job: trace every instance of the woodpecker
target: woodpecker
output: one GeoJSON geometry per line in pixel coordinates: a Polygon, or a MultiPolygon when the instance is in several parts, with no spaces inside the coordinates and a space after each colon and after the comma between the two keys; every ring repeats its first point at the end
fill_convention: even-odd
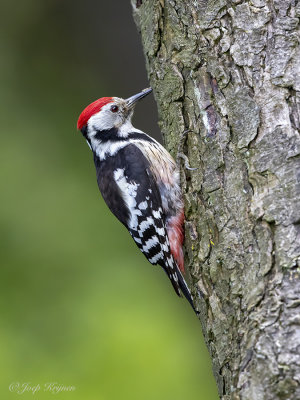
{"type": "Polygon", "coordinates": [[[184,212],[182,196],[179,183],[179,171],[176,164],[171,156],[164,147],[151,137],[142,131],[133,127],[131,120],[136,103],[150,93],[153,89],[149,88],[126,99],[115,97],[103,97],[88,105],[79,116],[77,127],[82,133],[93,153],[98,185],[104,200],[111,211],[128,230],[134,241],[151,264],[161,266],[169,278],[178,296],[184,295],[195,311],[192,296],[184,278],[183,235],[184,212]]]}

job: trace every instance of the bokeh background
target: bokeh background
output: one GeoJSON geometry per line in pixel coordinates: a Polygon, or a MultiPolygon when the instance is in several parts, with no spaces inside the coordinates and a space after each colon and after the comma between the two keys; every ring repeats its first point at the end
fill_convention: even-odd
{"type": "MultiPolygon", "coordinates": [[[[207,351],[203,341],[200,324],[187,302],[177,297],[162,270],[149,264],[138,250],[124,227],[109,213],[98,191],[92,156],[80,133],[76,132],[76,121],[79,114],[88,103],[103,96],[127,97],[148,86],[140,39],[132,18],[129,0],[108,1],[90,0],[81,1],[63,0],[27,0],[15,2],[1,2],[0,48],[1,52],[0,79],[1,141],[0,172],[1,176],[0,241],[1,253],[0,306],[0,399],[20,398],[19,394],[9,391],[12,382],[27,383],[32,387],[40,384],[41,390],[34,394],[25,391],[22,398],[53,399],[53,394],[43,391],[43,385],[48,382],[77,387],[75,391],[56,394],[58,399],[87,400],[163,400],[196,399],[214,400],[218,398],[207,351]]],[[[159,137],[154,99],[149,95],[136,109],[135,126],[159,137]]]]}

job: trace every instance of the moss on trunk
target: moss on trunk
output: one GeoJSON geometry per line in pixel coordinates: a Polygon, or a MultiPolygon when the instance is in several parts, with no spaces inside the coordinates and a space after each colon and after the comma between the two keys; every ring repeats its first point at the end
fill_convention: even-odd
{"type": "Polygon", "coordinates": [[[300,165],[299,114],[300,60],[298,29],[300,9],[295,0],[198,0],[136,0],[132,2],[135,20],[141,33],[148,73],[158,106],[161,128],[167,148],[175,157],[181,134],[189,129],[185,147],[191,166],[200,168],[196,171],[188,171],[182,168],[182,188],[185,200],[185,234],[186,262],[192,277],[192,290],[196,296],[205,337],[213,362],[213,367],[221,398],[251,400],[300,399],[300,284],[299,280],[300,254],[300,165]]]}

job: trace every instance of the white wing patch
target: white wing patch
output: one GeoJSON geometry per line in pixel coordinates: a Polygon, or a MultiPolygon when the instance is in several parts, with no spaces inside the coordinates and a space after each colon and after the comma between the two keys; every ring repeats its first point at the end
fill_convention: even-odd
{"type": "Polygon", "coordinates": [[[159,209],[158,211],[153,210],[153,214],[154,218],[159,219],[161,218],[161,214],[159,209]]]}
{"type": "Polygon", "coordinates": [[[142,202],[138,205],[138,208],[141,210],[146,210],[148,206],[148,205],[147,201],[144,201],[142,202]]]}
{"type": "Polygon", "coordinates": [[[153,237],[146,241],[144,246],[143,247],[143,251],[145,252],[149,252],[149,250],[157,244],[159,243],[158,237],[157,236],[153,236],[153,237]]]}
{"type": "Polygon", "coordinates": [[[151,258],[149,258],[149,262],[153,264],[156,264],[159,260],[163,259],[163,254],[164,253],[160,252],[158,253],[154,256],[151,258]]]}
{"type": "Polygon", "coordinates": [[[166,232],[164,228],[156,228],[157,233],[161,236],[165,236],[166,234],[166,232]]]}
{"type": "Polygon", "coordinates": [[[154,221],[152,217],[147,217],[147,219],[141,222],[139,228],[139,230],[138,230],[141,236],[150,226],[150,225],[154,225],[154,221]]]}
{"type": "Polygon", "coordinates": [[[137,207],[136,197],[137,195],[137,191],[139,184],[135,182],[128,182],[124,173],[124,169],[118,168],[114,173],[114,177],[115,181],[121,192],[123,199],[127,206],[130,213],[130,218],[128,222],[128,226],[132,229],[137,230],[138,226],[138,221],[137,216],[141,216],[142,212],[137,207]]]}

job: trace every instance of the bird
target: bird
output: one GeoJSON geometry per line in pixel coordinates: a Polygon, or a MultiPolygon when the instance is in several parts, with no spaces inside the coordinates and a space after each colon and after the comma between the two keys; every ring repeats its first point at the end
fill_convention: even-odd
{"type": "Polygon", "coordinates": [[[167,275],[178,297],[183,294],[196,312],[192,295],[184,277],[185,271],[184,267],[183,242],[184,207],[180,185],[180,174],[176,163],[170,154],[162,145],[149,135],[133,126],[131,121],[136,103],[152,92],[152,88],[148,88],[126,99],[115,97],[102,97],[88,105],[81,113],[77,122],[77,129],[81,132],[92,152],[95,166],[98,186],[104,200],[110,210],[127,229],[138,247],[151,264],[161,266],[167,275]]]}

